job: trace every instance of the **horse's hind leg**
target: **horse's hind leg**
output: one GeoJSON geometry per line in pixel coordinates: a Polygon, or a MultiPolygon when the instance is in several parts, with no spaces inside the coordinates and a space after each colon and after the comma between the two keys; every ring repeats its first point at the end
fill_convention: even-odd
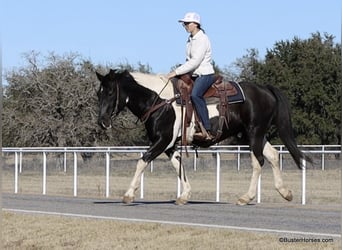
{"type": "Polygon", "coordinates": [[[289,201],[291,201],[293,198],[291,190],[284,186],[282,177],[279,164],[279,155],[278,151],[274,148],[272,146],[268,141],[265,145],[263,153],[266,158],[271,164],[273,172],[274,178],[275,187],[276,189],[283,198],[289,201]]]}
{"type": "Polygon", "coordinates": [[[136,171],[128,189],[124,195],[123,200],[123,202],[127,204],[133,202],[135,197],[135,192],[138,188],[140,186],[140,182],[141,176],[144,171],[148,165],[148,162],[146,162],[142,159],[140,159],[137,164],[136,169],[136,171]]]}
{"type": "MultiPolygon", "coordinates": [[[[276,189],[285,200],[291,201],[293,197],[292,196],[292,192],[284,186],[279,166],[279,155],[277,150],[272,147],[270,143],[266,142],[263,150],[263,154],[270,163],[271,163],[274,177],[275,187],[276,189]]],[[[259,162],[255,156],[253,152],[251,152],[252,163],[253,171],[251,180],[249,188],[247,193],[240,197],[237,202],[237,205],[245,205],[252,201],[255,198],[257,190],[257,185],[259,177],[261,173],[261,166],[259,162]]]]}
{"type": "Polygon", "coordinates": [[[173,153],[171,154],[167,153],[169,156],[173,166],[174,166],[175,169],[179,178],[180,178],[182,185],[182,191],[181,195],[177,198],[176,203],[178,205],[182,205],[187,203],[190,198],[191,194],[191,187],[185,172],[185,170],[180,160],[181,158],[180,153],[177,151],[173,151],[173,153]]]}

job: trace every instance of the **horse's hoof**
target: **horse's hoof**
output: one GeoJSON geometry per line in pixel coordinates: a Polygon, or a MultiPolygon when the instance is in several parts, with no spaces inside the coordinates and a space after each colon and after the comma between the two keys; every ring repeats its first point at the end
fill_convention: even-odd
{"type": "Polygon", "coordinates": [[[189,201],[187,200],[182,198],[178,198],[175,202],[176,205],[184,205],[189,201]]]}
{"type": "Polygon", "coordinates": [[[287,197],[283,197],[288,201],[292,201],[293,199],[292,191],[290,190],[289,190],[287,195],[285,196],[287,197]]]}
{"type": "Polygon", "coordinates": [[[128,204],[132,203],[134,201],[134,197],[124,196],[122,200],[123,203],[128,204]]]}
{"type": "Polygon", "coordinates": [[[248,204],[250,202],[245,200],[246,199],[241,198],[240,197],[236,203],[236,205],[243,206],[248,204]]]}

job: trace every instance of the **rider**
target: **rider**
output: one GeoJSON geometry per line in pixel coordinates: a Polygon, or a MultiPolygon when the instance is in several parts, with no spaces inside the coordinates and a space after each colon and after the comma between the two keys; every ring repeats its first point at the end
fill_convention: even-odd
{"type": "Polygon", "coordinates": [[[214,81],[214,68],[212,62],[212,53],[210,40],[201,27],[201,23],[199,14],[192,12],[190,12],[185,14],[184,18],[179,20],[182,24],[187,32],[190,33],[186,46],[186,62],[167,75],[167,78],[170,79],[176,76],[191,73],[192,76],[196,78],[194,84],[191,95],[191,100],[202,123],[208,134],[202,134],[202,132],[197,132],[194,136],[198,138],[202,138],[205,140],[213,140],[214,138],[211,132],[211,127],[206,102],[204,98],[204,94],[213,83],[214,81]]]}

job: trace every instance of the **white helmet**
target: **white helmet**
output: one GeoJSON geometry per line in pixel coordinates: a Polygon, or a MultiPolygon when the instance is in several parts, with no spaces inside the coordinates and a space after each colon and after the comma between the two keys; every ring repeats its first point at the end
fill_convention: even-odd
{"type": "Polygon", "coordinates": [[[200,24],[200,15],[194,12],[189,12],[185,14],[184,18],[179,20],[179,22],[194,22],[198,24],[200,24]]]}

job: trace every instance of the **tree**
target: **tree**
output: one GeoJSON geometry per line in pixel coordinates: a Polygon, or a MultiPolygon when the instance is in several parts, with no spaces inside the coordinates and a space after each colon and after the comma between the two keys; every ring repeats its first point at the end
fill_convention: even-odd
{"type": "Polygon", "coordinates": [[[253,71],[257,64],[262,63],[261,62],[259,58],[259,53],[257,49],[248,49],[247,51],[247,55],[245,55],[241,58],[239,58],[228,67],[224,69],[223,73],[227,79],[237,81],[242,81],[255,82],[256,79],[254,71],[253,71]]]}
{"type": "Polygon", "coordinates": [[[96,93],[99,87],[95,74],[95,70],[108,72],[108,68],[99,66],[95,67],[89,60],[83,59],[80,55],[73,53],[62,57],[51,53],[43,60],[45,64],[40,63],[40,53],[32,52],[25,55],[28,65],[18,70],[14,70],[6,74],[6,79],[8,83],[3,100],[3,146],[10,146],[24,147],[33,146],[87,146],[110,145],[145,144],[146,139],[136,134],[144,134],[142,124],[134,125],[129,134],[122,132],[123,128],[128,127],[132,128],[133,115],[128,112],[117,119],[111,131],[104,131],[97,124],[97,98],[96,93]]]}
{"type": "Polygon", "coordinates": [[[310,39],[302,40],[296,37],[291,41],[282,41],[275,43],[274,48],[267,51],[264,61],[254,61],[250,64],[255,77],[255,82],[269,83],[280,87],[286,94],[290,101],[293,113],[293,122],[296,134],[299,142],[304,144],[335,144],[340,143],[341,119],[340,107],[341,99],[341,45],[335,45],[333,41],[333,36],[326,34],[314,33],[310,39]]]}

